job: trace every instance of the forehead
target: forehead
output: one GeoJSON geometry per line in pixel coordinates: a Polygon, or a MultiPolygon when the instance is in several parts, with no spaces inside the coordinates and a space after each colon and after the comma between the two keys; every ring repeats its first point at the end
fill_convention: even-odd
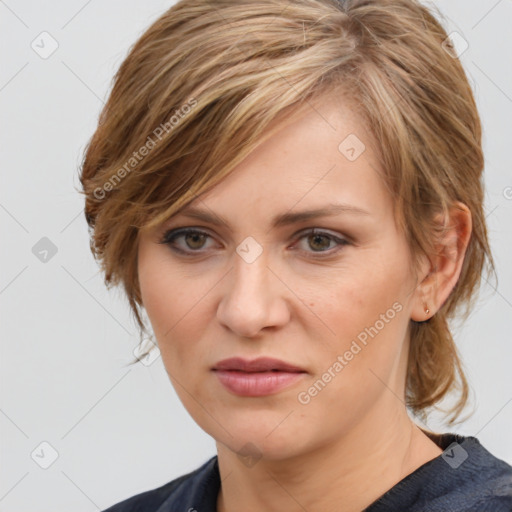
{"type": "Polygon", "coordinates": [[[274,224],[277,219],[276,215],[286,209],[304,209],[325,207],[331,204],[345,203],[353,206],[352,213],[358,209],[373,213],[381,213],[390,206],[386,188],[382,182],[379,163],[373,149],[373,137],[359,117],[347,104],[329,97],[325,97],[315,101],[299,118],[287,123],[285,119],[277,119],[269,128],[278,130],[254,150],[226,177],[214,187],[191,203],[190,207],[207,207],[219,212],[226,210],[235,211],[242,215],[258,210],[268,218],[272,217],[274,224]]]}

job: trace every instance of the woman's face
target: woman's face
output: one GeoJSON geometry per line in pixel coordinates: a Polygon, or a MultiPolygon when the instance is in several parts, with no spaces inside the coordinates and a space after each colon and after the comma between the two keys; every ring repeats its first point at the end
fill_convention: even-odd
{"type": "Polygon", "coordinates": [[[237,453],[251,449],[270,459],[290,457],[327,444],[365,424],[380,430],[395,412],[404,409],[402,401],[407,355],[408,327],[416,294],[407,242],[394,224],[392,201],[377,174],[379,164],[370,148],[369,134],[347,107],[325,99],[296,122],[286,126],[250,154],[227,178],[192,204],[194,211],[225,222],[221,224],[189,215],[189,207],[154,230],[141,233],[138,266],[143,303],[154,330],[167,373],[185,408],[204,431],[237,453]],[[215,369],[220,361],[236,357],[251,361],[263,357],[274,358],[298,368],[303,372],[275,371],[256,366],[251,373],[229,363],[226,370],[215,369]],[[317,217],[304,212],[327,210],[317,217]],[[199,233],[177,233],[185,227],[199,233]],[[161,242],[167,232],[167,244],[161,242]]]}

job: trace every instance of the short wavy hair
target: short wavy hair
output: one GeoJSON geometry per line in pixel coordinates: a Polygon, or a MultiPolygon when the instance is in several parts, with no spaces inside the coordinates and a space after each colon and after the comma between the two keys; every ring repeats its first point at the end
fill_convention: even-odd
{"type": "Polygon", "coordinates": [[[289,120],[309,107],[312,99],[328,93],[349,101],[372,137],[383,171],[382,176],[395,203],[395,220],[407,239],[416,266],[423,254],[433,256],[439,228],[433,217],[439,213],[447,215],[451,206],[459,200],[470,208],[473,228],[459,278],[450,295],[433,317],[423,322],[410,321],[410,345],[406,383],[406,404],[416,415],[425,418],[427,410],[452,391],[457,393],[457,401],[449,410],[452,424],[466,405],[469,389],[448,322],[460,313],[466,319],[475,300],[484,267],[496,274],[488,241],[483,204],[484,194],[481,125],[472,90],[453,44],[432,11],[415,0],[181,0],[164,13],[139,37],[118,69],[96,130],[86,147],[80,172],[81,193],[85,194],[85,215],[89,228],[91,250],[103,270],[106,287],[122,284],[142,336],[148,330],[142,318],[143,307],[137,273],[138,235],[142,229],[155,226],[219,182],[259,144],[273,133],[265,129],[278,115],[289,120]]]}

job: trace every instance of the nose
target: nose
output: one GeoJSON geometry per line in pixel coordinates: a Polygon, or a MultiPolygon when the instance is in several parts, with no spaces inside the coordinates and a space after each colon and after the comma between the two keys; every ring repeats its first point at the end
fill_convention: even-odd
{"type": "Polygon", "coordinates": [[[263,329],[277,328],[284,325],[289,321],[290,313],[287,297],[290,293],[287,287],[272,268],[268,264],[268,259],[264,251],[256,260],[249,263],[236,253],[234,257],[234,267],[223,280],[224,284],[223,294],[217,309],[217,318],[219,322],[239,336],[248,338],[257,337],[263,329]]]}

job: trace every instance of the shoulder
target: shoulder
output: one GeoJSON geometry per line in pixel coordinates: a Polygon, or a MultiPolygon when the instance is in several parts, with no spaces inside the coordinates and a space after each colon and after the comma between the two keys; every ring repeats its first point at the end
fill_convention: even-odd
{"type": "Polygon", "coordinates": [[[368,508],[366,512],[383,512],[406,509],[410,512],[436,512],[443,510],[457,512],[512,512],[512,466],[490,453],[475,437],[449,433],[444,434],[435,434],[431,437],[443,450],[442,454],[421,466],[398,483],[368,508]]]}
{"type": "Polygon", "coordinates": [[[184,512],[200,505],[207,491],[214,491],[218,492],[217,481],[216,477],[218,473],[217,456],[214,456],[197,469],[181,476],[159,487],[140,493],[113,505],[102,512],[165,512],[173,510],[177,507],[184,512]],[[189,502],[194,504],[186,508],[189,502]]]}
{"type": "Polygon", "coordinates": [[[450,484],[448,496],[455,504],[459,499],[461,503],[467,503],[467,507],[460,510],[471,512],[512,512],[512,467],[508,463],[492,454],[474,437],[456,436],[452,439],[448,436],[451,442],[445,449],[441,456],[446,464],[444,468],[445,477],[450,484]]]}

